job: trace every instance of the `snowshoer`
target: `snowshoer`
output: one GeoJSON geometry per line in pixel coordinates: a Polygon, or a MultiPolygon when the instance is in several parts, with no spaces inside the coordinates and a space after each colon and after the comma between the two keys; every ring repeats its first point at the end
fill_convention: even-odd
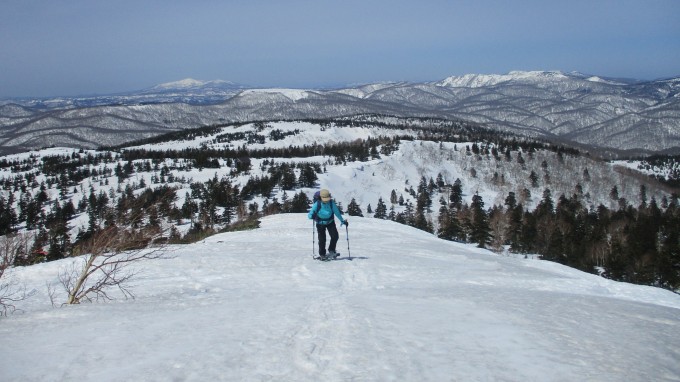
{"type": "Polygon", "coordinates": [[[319,254],[320,258],[333,258],[337,257],[336,247],[339,237],[338,231],[335,222],[334,215],[338,217],[342,225],[348,226],[348,221],[342,217],[341,212],[332,198],[330,192],[326,189],[322,189],[314,195],[314,202],[311,209],[308,214],[308,218],[312,219],[316,222],[316,226],[319,237],[319,254]],[[330,236],[330,242],[328,246],[328,255],[326,248],[326,230],[330,236]]]}

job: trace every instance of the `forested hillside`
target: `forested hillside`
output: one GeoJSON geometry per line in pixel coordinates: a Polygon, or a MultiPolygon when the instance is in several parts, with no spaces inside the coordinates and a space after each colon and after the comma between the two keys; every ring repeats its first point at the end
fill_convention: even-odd
{"type": "Polygon", "coordinates": [[[328,120],[280,121],[220,125],[173,133],[127,146],[94,150],[53,148],[0,158],[2,193],[0,200],[0,234],[23,237],[24,246],[14,265],[26,265],[75,255],[104,229],[114,229],[132,239],[137,247],[147,245],[151,237],[161,232],[164,242],[191,242],[220,231],[253,225],[261,215],[308,211],[313,192],[321,187],[330,189],[339,205],[349,214],[388,219],[419,228],[442,238],[490,248],[503,255],[518,254],[534,255],[617,280],[657,286],[673,290],[680,288],[680,208],[673,182],[660,183],[656,178],[596,158],[575,149],[488,131],[475,124],[442,120],[369,115],[328,120]]]}

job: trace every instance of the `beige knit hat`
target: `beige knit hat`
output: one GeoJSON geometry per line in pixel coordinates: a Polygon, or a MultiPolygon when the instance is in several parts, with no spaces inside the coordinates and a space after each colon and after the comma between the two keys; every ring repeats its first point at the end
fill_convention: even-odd
{"type": "Polygon", "coordinates": [[[321,189],[319,195],[322,201],[326,202],[330,200],[331,199],[331,195],[329,191],[326,189],[321,189]]]}

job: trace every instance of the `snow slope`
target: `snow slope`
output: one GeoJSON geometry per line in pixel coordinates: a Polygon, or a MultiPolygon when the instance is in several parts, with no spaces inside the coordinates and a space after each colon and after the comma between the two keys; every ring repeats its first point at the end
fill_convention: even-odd
{"type": "Polygon", "coordinates": [[[393,222],[352,217],[349,231],[352,261],[348,261],[346,232],[342,232],[338,248],[344,253],[339,261],[324,263],[312,260],[311,224],[302,213],[264,217],[261,229],[216,235],[199,243],[173,248],[172,258],[145,263],[135,283],[135,299],[57,308],[50,307],[45,284],[56,283],[58,271],[72,259],[16,269],[15,276],[37,293],[17,306],[22,310],[0,322],[0,372],[3,381],[264,381],[332,381],[349,380],[372,381],[498,381],[677,381],[680,377],[680,296],[664,290],[615,282],[544,261],[503,257],[469,246],[438,240],[431,235],[393,222]]]}

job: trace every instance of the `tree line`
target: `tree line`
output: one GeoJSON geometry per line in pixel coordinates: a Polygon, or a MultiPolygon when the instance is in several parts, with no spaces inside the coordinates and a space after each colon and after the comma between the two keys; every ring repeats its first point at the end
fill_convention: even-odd
{"type": "MultiPolygon", "coordinates": [[[[503,206],[497,205],[485,208],[483,197],[478,194],[473,195],[470,204],[464,203],[462,183],[458,178],[452,185],[422,178],[415,193],[415,205],[392,190],[389,213],[382,197],[378,200],[374,218],[388,219],[432,233],[443,239],[465,243],[475,243],[478,247],[520,254],[538,254],[543,259],[556,262],[591,273],[596,273],[614,280],[654,286],[676,291],[680,290],[680,207],[678,194],[673,194],[670,199],[664,197],[660,204],[653,198],[647,201],[645,185],[640,186],[641,205],[635,207],[618,197],[616,186],[612,188],[610,195],[619,205],[619,209],[611,209],[601,204],[596,208],[590,209],[584,204],[582,194],[560,195],[556,200],[549,188],[544,189],[540,201],[534,210],[528,210],[513,192],[508,193],[503,206]],[[433,198],[440,194],[438,215],[436,223],[429,219],[433,206],[433,198]],[[405,206],[402,212],[395,212],[395,205],[405,206]]],[[[364,216],[354,198],[347,209],[350,215],[364,216]]]]}

